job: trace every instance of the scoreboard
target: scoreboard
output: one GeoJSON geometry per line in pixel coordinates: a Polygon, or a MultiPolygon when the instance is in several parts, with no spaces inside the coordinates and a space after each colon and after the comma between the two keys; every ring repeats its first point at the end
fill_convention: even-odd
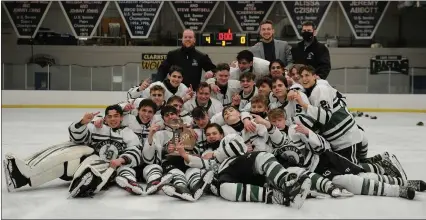
{"type": "MultiPolygon", "coordinates": [[[[228,32],[212,32],[196,33],[196,46],[219,46],[223,47],[234,46],[252,46],[259,42],[259,35],[250,33],[234,33],[228,30],[228,32]]],[[[182,34],[180,34],[178,38],[178,45],[182,44],[181,43],[182,34]]]]}

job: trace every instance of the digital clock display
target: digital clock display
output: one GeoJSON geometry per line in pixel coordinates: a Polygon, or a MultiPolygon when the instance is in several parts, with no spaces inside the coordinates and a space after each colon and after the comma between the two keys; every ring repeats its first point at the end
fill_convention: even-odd
{"type": "Polygon", "coordinates": [[[258,42],[257,37],[258,36],[252,36],[256,38],[252,39],[249,39],[249,35],[245,33],[234,33],[224,32],[220,32],[218,33],[205,33],[201,34],[201,39],[200,46],[224,46],[222,47],[229,46],[251,46],[258,42]]]}
{"type": "MultiPolygon", "coordinates": [[[[196,33],[196,46],[221,46],[223,47],[228,46],[252,46],[259,42],[259,34],[243,33],[233,33],[229,31],[227,32],[205,33],[196,33]]],[[[181,43],[181,33],[177,41],[178,45],[182,44],[181,43]]]]}

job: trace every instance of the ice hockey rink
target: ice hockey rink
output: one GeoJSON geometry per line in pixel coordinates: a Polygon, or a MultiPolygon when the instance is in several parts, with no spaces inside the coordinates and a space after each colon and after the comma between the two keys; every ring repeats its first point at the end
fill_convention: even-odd
{"type": "MultiPolygon", "coordinates": [[[[421,193],[417,192],[414,201],[399,198],[364,196],[356,196],[345,199],[312,199],[306,200],[304,205],[300,210],[282,206],[257,203],[240,203],[230,202],[211,196],[205,196],[195,203],[191,203],[168,197],[162,193],[147,197],[132,196],[123,190],[114,187],[97,195],[93,198],[75,199],[68,199],[68,183],[61,180],[54,181],[36,188],[30,188],[26,187],[18,191],[8,193],[5,185],[3,169],[2,170],[2,218],[128,218],[147,218],[151,219],[166,218],[192,219],[197,218],[237,218],[242,219],[251,218],[255,219],[286,218],[426,218],[426,192],[421,193]]],[[[25,158],[33,152],[54,144],[68,140],[68,133],[67,128],[72,121],[79,120],[85,112],[103,110],[99,109],[2,109],[2,160],[7,152],[11,152],[21,158],[25,158]]],[[[426,124],[426,114],[416,113],[372,113],[379,118],[375,120],[364,117],[358,118],[359,124],[365,127],[369,140],[369,155],[388,151],[397,155],[409,178],[426,180],[426,127],[415,126],[417,122],[422,121],[426,124]]]]}

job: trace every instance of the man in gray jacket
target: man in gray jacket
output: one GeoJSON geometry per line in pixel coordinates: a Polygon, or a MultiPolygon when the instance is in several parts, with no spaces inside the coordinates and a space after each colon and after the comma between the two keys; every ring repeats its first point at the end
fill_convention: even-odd
{"type": "Polygon", "coordinates": [[[260,30],[261,42],[260,42],[253,46],[249,49],[255,56],[267,60],[271,62],[277,59],[281,59],[288,68],[292,63],[293,59],[292,61],[291,46],[287,43],[289,42],[274,39],[274,30],[272,21],[266,20],[260,23],[260,30]]]}

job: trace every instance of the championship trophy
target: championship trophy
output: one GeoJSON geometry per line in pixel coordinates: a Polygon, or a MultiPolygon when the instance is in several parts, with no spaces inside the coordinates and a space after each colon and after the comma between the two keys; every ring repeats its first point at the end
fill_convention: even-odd
{"type": "MultiPolygon", "coordinates": [[[[182,119],[172,119],[168,124],[169,127],[171,127],[173,135],[171,142],[172,143],[176,146],[179,142],[182,142],[186,151],[188,151],[192,152],[195,146],[196,142],[196,140],[191,131],[189,129],[188,130],[184,124],[182,119]]],[[[167,156],[180,156],[176,149],[174,152],[168,154],[167,156]]]]}

